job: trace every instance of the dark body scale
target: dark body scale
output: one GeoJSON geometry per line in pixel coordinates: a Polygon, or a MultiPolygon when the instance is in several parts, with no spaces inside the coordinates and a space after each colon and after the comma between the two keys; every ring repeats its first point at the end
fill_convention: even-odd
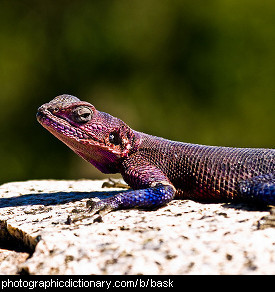
{"type": "MultiPolygon", "coordinates": [[[[239,195],[239,183],[253,177],[261,175],[270,172],[274,172],[274,164],[270,163],[270,165],[265,162],[274,157],[274,150],[270,149],[240,148],[224,147],[208,146],[172,141],[158,137],[136,132],[140,135],[140,145],[137,153],[134,154],[134,161],[140,161],[147,160],[150,164],[155,166],[159,169],[166,175],[177,190],[175,196],[176,199],[191,199],[201,201],[209,201],[214,202],[235,200],[242,199],[239,195]]],[[[126,182],[135,189],[142,187],[139,178],[137,181],[129,179],[125,176],[126,182]]],[[[129,163],[126,158],[122,164],[125,169],[135,169],[135,165],[131,165],[133,158],[132,156],[129,163]]]]}

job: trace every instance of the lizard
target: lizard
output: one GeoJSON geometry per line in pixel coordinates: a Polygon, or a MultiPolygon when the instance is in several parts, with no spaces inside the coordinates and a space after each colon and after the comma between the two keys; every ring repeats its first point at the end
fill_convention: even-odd
{"type": "Polygon", "coordinates": [[[255,148],[243,148],[210,146],[173,141],[143,133],[132,129],[123,121],[107,113],[99,111],[91,104],[71,95],[63,94],[44,104],[38,108],[37,119],[46,129],[69,147],[78,155],[90,163],[103,173],[120,173],[131,189],[96,202],[92,199],[88,205],[92,215],[97,213],[101,216],[111,211],[119,209],[137,208],[153,210],[165,205],[173,199],[189,199],[204,202],[251,202],[256,204],[275,205],[275,149],[255,148]]]}

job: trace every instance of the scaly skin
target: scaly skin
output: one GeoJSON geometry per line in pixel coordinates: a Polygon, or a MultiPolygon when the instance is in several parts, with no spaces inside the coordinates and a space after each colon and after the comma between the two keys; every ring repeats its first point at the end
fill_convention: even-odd
{"type": "Polygon", "coordinates": [[[275,205],[275,149],[236,148],[207,146],[172,141],[138,132],[133,130],[121,120],[106,113],[96,110],[94,106],[73,96],[67,95],[62,95],[57,97],[50,102],[43,105],[38,109],[37,119],[43,126],[80,156],[92,164],[103,173],[120,173],[133,190],[119,194],[96,203],[91,202],[91,212],[103,214],[113,210],[124,208],[137,208],[154,209],[164,205],[174,198],[187,198],[202,201],[248,201],[266,204],[275,205]]]}

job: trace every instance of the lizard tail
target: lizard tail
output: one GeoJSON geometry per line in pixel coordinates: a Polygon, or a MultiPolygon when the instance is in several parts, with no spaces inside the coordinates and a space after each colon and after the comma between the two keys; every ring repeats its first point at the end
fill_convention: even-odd
{"type": "Polygon", "coordinates": [[[241,196],[242,197],[250,201],[254,201],[260,203],[270,205],[275,205],[275,174],[271,173],[272,174],[267,174],[251,178],[247,180],[243,181],[240,182],[239,187],[240,192],[241,196]]]}

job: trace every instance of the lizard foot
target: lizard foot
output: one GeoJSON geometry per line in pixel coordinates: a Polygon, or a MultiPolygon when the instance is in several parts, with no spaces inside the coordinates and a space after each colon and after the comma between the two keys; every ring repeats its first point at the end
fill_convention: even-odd
{"type": "Polygon", "coordinates": [[[110,203],[107,198],[106,202],[105,200],[98,201],[88,200],[86,204],[86,207],[89,208],[89,212],[91,216],[98,214],[98,218],[97,216],[94,220],[94,222],[103,222],[103,221],[102,217],[108,213],[112,211],[117,209],[116,207],[111,204],[110,203]]]}
{"type": "Polygon", "coordinates": [[[89,213],[91,213],[91,215],[97,214],[104,215],[112,211],[112,207],[106,203],[106,204],[102,201],[97,202],[90,200],[88,202],[87,200],[86,207],[90,208],[89,209],[89,213]]]}
{"type": "Polygon", "coordinates": [[[261,218],[257,223],[257,228],[261,230],[263,229],[272,227],[275,228],[275,207],[271,207],[270,214],[261,218]]]}
{"type": "Polygon", "coordinates": [[[130,187],[126,184],[121,182],[121,180],[116,180],[112,178],[109,178],[108,181],[103,182],[102,187],[103,188],[121,188],[130,189],[130,187]]]}

